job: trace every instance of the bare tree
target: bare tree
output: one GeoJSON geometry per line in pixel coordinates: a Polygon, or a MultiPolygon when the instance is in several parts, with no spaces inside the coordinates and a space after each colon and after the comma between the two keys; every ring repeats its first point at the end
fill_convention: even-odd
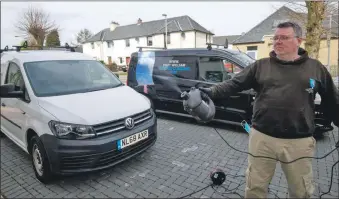
{"type": "Polygon", "coordinates": [[[77,35],[77,40],[78,44],[82,44],[83,43],[87,40],[92,37],[93,33],[92,35],[91,31],[85,28],[81,30],[77,35]]]}
{"type": "Polygon", "coordinates": [[[27,38],[33,37],[36,42],[38,46],[43,46],[45,39],[45,38],[52,30],[56,30],[59,28],[55,25],[54,21],[51,21],[48,13],[41,9],[32,7],[30,7],[26,10],[25,10],[19,20],[15,26],[20,33],[22,34],[27,38]]]}
{"type": "Polygon", "coordinates": [[[309,1],[301,2],[289,1],[284,5],[296,12],[290,13],[289,16],[292,20],[298,21],[303,28],[304,32],[306,32],[305,45],[305,49],[309,52],[310,57],[318,59],[319,55],[320,45],[320,41],[330,34],[333,30],[333,26],[329,25],[332,22],[329,20],[329,16],[335,14],[333,13],[338,13],[338,1],[328,0],[330,1],[326,1],[309,1]]]}

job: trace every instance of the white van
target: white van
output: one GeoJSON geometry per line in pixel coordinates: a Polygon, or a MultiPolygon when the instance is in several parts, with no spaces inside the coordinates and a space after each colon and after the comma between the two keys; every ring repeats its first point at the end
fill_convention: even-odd
{"type": "Polygon", "coordinates": [[[81,53],[67,51],[49,50],[29,50],[25,51],[5,51],[1,55],[1,132],[32,156],[32,163],[37,178],[42,182],[48,182],[56,174],[67,174],[91,171],[106,168],[139,154],[154,144],[157,137],[157,126],[156,117],[148,99],[131,88],[125,85],[108,69],[98,61],[81,53]]]}

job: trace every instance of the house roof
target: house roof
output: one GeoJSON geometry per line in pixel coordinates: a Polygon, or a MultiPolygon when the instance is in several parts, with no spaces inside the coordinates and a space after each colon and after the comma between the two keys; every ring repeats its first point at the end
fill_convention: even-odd
{"type": "MultiPolygon", "coordinates": [[[[233,44],[250,43],[263,42],[263,36],[268,35],[273,35],[275,30],[275,26],[279,23],[283,22],[284,21],[293,21],[299,24],[302,27],[303,33],[304,38],[306,34],[306,30],[304,25],[303,24],[307,16],[305,13],[300,13],[296,12],[285,6],[283,6],[280,8],[250,30],[242,36],[237,39],[233,44]]],[[[332,34],[335,34],[335,36],[338,36],[338,25],[335,23],[333,17],[332,19],[332,34]]],[[[327,23],[329,25],[328,20],[324,20],[323,24],[325,28],[327,23]]],[[[338,22],[338,19],[336,19],[336,22],[338,22]]]]}
{"type": "Polygon", "coordinates": [[[242,35],[227,35],[225,36],[214,36],[213,39],[213,44],[222,45],[224,45],[227,38],[229,44],[233,44],[234,41],[242,35]]]}
{"type": "MultiPolygon", "coordinates": [[[[89,42],[93,42],[102,40],[106,41],[111,40],[115,40],[131,38],[146,36],[152,36],[150,35],[165,33],[165,19],[160,19],[162,20],[158,20],[143,22],[139,25],[140,24],[133,24],[122,26],[117,26],[114,31],[110,31],[110,28],[106,28],[102,30],[86,41],[85,43],[89,42]]],[[[186,15],[182,16],[170,18],[167,19],[167,27],[169,34],[170,32],[193,31],[199,31],[205,33],[214,34],[202,26],[190,17],[186,15]]]]}

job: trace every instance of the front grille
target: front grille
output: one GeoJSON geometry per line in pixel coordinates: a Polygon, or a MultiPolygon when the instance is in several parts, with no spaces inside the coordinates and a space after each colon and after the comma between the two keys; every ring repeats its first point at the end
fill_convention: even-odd
{"type": "Polygon", "coordinates": [[[66,171],[82,169],[93,169],[102,167],[113,164],[118,161],[126,157],[134,154],[148,146],[154,141],[156,137],[154,133],[151,133],[148,138],[128,147],[125,148],[121,150],[117,150],[117,149],[103,153],[97,154],[86,155],[78,156],[63,156],[61,157],[60,166],[60,170],[62,171],[66,171]]]}
{"type": "MultiPolygon", "coordinates": [[[[102,135],[109,134],[117,132],[126,128],[124,124],[126,118],[122,118],[122,119],[117,120],[95,125],[93,127],[95,131],[98,136],[102,135]]],[[[148,110],[131,116],[130,117],[134,119],[135,127],[136,127],[147,121],[152,118],[152,114],[150,110],[148,110]]]]}

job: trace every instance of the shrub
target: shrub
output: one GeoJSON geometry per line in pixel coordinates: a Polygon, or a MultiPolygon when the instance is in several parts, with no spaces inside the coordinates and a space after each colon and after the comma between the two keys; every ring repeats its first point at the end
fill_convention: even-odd
{"type": "Polygon", "coordinates": [[[102,60],[100,60],[101,63],[105,65],[105,62],[102,60]]]}
{"type": "Polygon", "coordinates": [[[114,61],[114,63],[107,65],[106,65],[111,71],[116,72],[118,71],[118,67],[116,63],[114,61]]]}

